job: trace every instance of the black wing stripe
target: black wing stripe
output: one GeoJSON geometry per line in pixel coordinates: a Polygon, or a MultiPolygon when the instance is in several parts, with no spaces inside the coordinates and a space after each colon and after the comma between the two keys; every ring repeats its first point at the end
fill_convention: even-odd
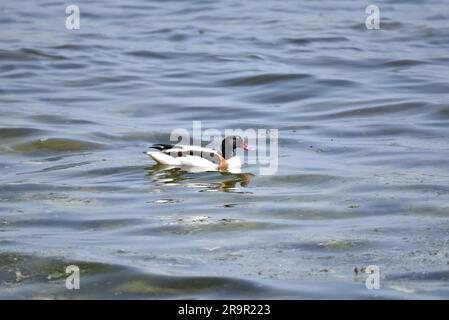
{"type": "Polygon", "coordinates": [[[150,148],[154,148],[161,151],[165,151],[171,149],[175,147],[175,145],[169,144],[155,144],[150,147],[150,148]]]}
{"type": "Polygon", "coordinates": [[[217,164],[220,164],[220,159],[218,155],[213,152],[207,152],[196,150],[188,150],[188,149],[184,151],[178,150],[174,152],[171,151],[171,149],[182,149],[182,147],[177,145],[167,144],[155,144],[150,147],[150,148],[154,148],[173,157],[184,157],[189,155],[192,156],[198,156],[205,159],[217,164]]]}

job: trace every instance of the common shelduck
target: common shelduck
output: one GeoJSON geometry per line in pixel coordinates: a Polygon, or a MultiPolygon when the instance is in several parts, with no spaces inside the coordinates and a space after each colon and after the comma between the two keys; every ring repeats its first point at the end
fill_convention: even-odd
{"type": "Polygon", "coordinates": [[[236,153],[236,149],[240,148],[244,150],[248,150],[248,146],[240,136],[230,136],[223,139],[221,146],[221,153],[213,149],[200,147],[199,146],[162,144],[155,144],[150,147],[160,151],[154,152],[150,151],[146,153],[159,164],[174,166],[196,167],[207,168],[218,170],[225,170],[234,168],[238,168],[243,164],[236,153]]]}

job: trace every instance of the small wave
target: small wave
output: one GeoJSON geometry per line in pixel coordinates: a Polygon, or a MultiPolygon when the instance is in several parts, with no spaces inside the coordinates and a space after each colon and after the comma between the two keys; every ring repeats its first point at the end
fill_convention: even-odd
{"type": "Polygon", "coordinates": [[[45,114],[42,114],[38,115],[34,115],[30,117],[32,119],[38,121],[42,123],[57,124],[78,124],[76,125],[83,124],[95,124],[97,123],[88,120],[80,119],[73,119],[62,116],[53,115],[45,114]]]}
{"type": "Polygon", "coordinates": [[[438,120],[448,120],[449,118],[449,106],[444,106],[431,113],[430,117],[433,119],[438,120]]]}
{"type": "Polygon", "coordinates": [[[341,79],[317,79],[316,82],[319,85],[321,85],[333,87],[348,87],[346,88],[357,86],[358,84],[357,82],[349,80],[341,79]]]}
{"type": "MultiPolygon", "coordinates": [[[[380,23],[380,26],[381,30],[396,30],[404,27],[404,24],[398,21],[392,21],[387,19],[389,18],[383,18],[380,23]]],[[[360,22],[362,23],[357,23],[342,27],[345,29],[347,28],[358,31],[371,31],[366,28],[365,22],[360,22]]]]}
{"type": "Polygon", "coordinates": [[[296,185],[319,186],[323,186],[327,184],[330,184],[347,182],[348,178],[323,174],[291,174],[287,175],[277,175],[269,178],[263,177],[259,177],[258,180],[261,183],[268,183],[273,186],[279,185],[288,186],[292,187],[296,185]]]}
{"type": "Polygon", "coordinates": [[[141,172],[144,168],[143,166],[122,166],[118,167],[110,167],[93,169],[75,173],[76,176],[79,176],[98,177],[113,176],[118,175],[122,176],[137,172],[141,172]]]}
{"type": "Polygon", "coordinates": [[[82,271],[82,284],[84,289],[77,292],[77,298],[85,299],[90,298],[132,299],[143,298],[201,298],[244,297],[251,298],[277,296],[288,296],[291,292],[252,281],[233,278],[214,276],[174,276],[147,272],[148,268],[142,269],[132,266],[107,263],[100,261],[86,261],[74,259],[67,260],[59,257],[47,256],[34,256],[17,253],[1,252],[0,257],[5,270],[0,275],[0,279],[4,285],[14,285],[14,290],[0,290],[0,295],[2,299],[16,297],[18,290],[24,293],[20,297],[31,299],[73,299],[73,292],[67,290],[63,284],[67,276],[65,270],[68,265],[77,265],[82,271]]]}
{"type": "Polygon", "coordinates": [[[84,141],[59,138],[51,138],[49,139],[41,139],[17,145],[13,147],[13,150],[20,152],[28,153],[43,152],[64,152],[73,151],[94,150],[101,149],[106,146],[102,144],[84,141]]]}
{"type": "Polygon", "coordinates": [[[340,42],[344,42],[349,41],[349,39],[345,37],[300,37],[298,38],[289,38],[285,39],[287,42],[298,45],[307,45],[313,43],[321,43],[340,42]]]}
{"type": "Polygon", "coordinates": [[[335,110],[331,112],[319,113],[310,117],[316,119],[341,119],[357,117],[382,116],[385,115],[398,115],[409,116],[414,115],[425,114],[431,110],[431,105],[425,102],[418,101],[416,102],[405,102],[384,104],[375,106],[363,107],[362,106],[341,111],[335,110]]]}
{"type": "Polygon", "coordinates": [[[352,250],[368,248],[372,248],[373,244],[367,241],[346,239],[333,239],[329,240],[325,240],[312,242],[303,242],[299,243],[291,242],[287,242],[278,244],[279,247],[283,249],[298,250],[306,250],[317,251],[321,250],[332,251],[342,251],[347,252],[348,250],[352,250]]]}
{"type": "Polygon", "coordinates": [[[43,130],[32,128],[0,128],[0,140],[4,139],[17,138],[25,137],[40,134],[44,132],[43,130]]]}
{"type": "Polygon", "coordinates": [[[162,53],[146,50],[141,50],[137,51],[131,51],[125,52],[125,54],[131,56],[141,58],[161,59],[167,59],[170,57],[167,55],[162,53]]]}
{"type": "Polygon", "coordinates": [[[398,60],[395,60],[384,63],[384,66],[391,67],[407,67],[420,65],[426,63],[425,61],[408,59],[402,59],[398,60]]]}
{"type": "Polygon", "coordinates": [[[176,234],[180,235],[185,234],[198,234],[196,233],[206,234],[218,232],[247,232],[261,230],[272,230],[281,227],[281,225],[270,223],[232,219],[213,219],[207,216],[201,217],[187,217],[168,219],[170,220],[164,219],[165,224],[151,227],[146,227],[140,231],[132,230],[133,234],[151,235],[176,234]]]}
{"type": "Polygon", "coordinates": [[[0,60],[10,60],[21,61],[41,59],[56,60],[62,60],[66,59],[64,56],[51,54],[39,50],[28,48],[23,48],[16,50],[0,50],[0,60]]]}
{"type": "Polygon", "coordinates": [[[8,221],[8,228],[58,228],[77,230],[106,230],[106,231],[124,228],[141,224],[143,220],[137,219],[101,219],[79,220],[69,219],[63,218],[65,219],[24,219],[12,221],[8,221]]]}
{"type": "Polygon", "coordinates": [[[179,33],[175,34],[169,37],[170,42],[171,41],[178,42],[186,41],[189,37],[189,35],[185,34],[184,34],[179,33]]]}
{"type": "Polygon", "coordinates": [[[58,165],[45,168],[41,170],[33,171],[31,172],[17,173],[17,175],[29,174],[36,173],[41,173],[55,171],[68,169],[72,168],[75,168],[93,163],[90,161],[85,161],[83,162],[71,163],[62,165],[58,165]]]}
{"type": "Polygon", "coordinates": [[[388,280],[412,281],[449,281],[449,270],[444,270],[442,271],[422,272],[416,273],[418,272],[411,272],[399,274],[391,275],[387,275],[386,278],[388,280]]]}
{"type": "Polygon", "coordinates": [[[255,86],[269,84],[279,82],[299,79],[310,78],[312,75],[304,74],[261,74],[259,75],[255,75],[242,77],[238,77],[224,80],[219,82],[221,85],[228,86],[255,86]]]}
{"type": "Polygon", "coordinates": [[[72,69],[77,70],[89,67],[85,64],[79,63],[56,63],[52,65],[53,68],[63,70],[70,70],[72,69]]]}
{"type": "Polygon", "coordinates": [[[85,52],[87,50],[97,49],[102,50],[110,50],[109,46],[105,46],[97,44],[91,44],[87,45],[81,44],[75,44],[71,43],[73,44],[65,44],[48,47],[49,49],[60,50],[77,51],[81,51],[85,52]]]}

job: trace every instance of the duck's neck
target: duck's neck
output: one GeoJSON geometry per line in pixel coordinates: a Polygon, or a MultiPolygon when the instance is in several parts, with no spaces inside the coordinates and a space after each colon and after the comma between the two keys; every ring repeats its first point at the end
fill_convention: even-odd
{"type": "Polygon", "coordinates": [[[227,141],[223,141],[222,144],[221,152],[223,157],[227,160],[235,156],[236,156],[236,152],[235,148],[233,148],[233,143],[229,144],[225,142],[227,141]]]}

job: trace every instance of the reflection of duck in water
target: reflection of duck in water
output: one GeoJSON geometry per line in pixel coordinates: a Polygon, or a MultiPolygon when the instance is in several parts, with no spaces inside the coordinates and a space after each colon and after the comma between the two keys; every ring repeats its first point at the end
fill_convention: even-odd
{"type": "Polygon", "coordinates": [[[160,151],[151,151],[146,153],[159,164],[193,168],[205,168],[211,170],[221,170],[219,171],[230,170],[240,168],[242,163],[240,159],[236,154],[236,149],[240,148],[244,150],[249,150],[247,145],[240,136],[228,136],[222,142],[221,149],[221,153],[213,149],[186,145],[155,144],[151,147],[160,151]]]}
{"type": "Polygon", "coordinates": [[[162,165],[158,164],[148,168],[148,176],[150,177],[157,183],[169,185],[184,185],[199,188],[205,188],[199,191],[213,191],[234,192],[239,189],[237,187],[239,183],[241,187],[246,188],[249,184],[251,179],[254,175],[250,173],[240,173],[240,170],[225,171],[220,171],[220,175],[218,181],[215,173],[214,176],[195,175],[190,177],[188,174],[193,173],[204,173],[206,174],[211,171],[209,168],[187,167],[181,167],[162,165]],[[204,179],[201,179],[202,177],[207,178],[208,183],[204,183],[204,179]],[[216,180],[215,182],[210,180],[216,180]]]}
{"type": "Polygon", "coordinates": [[[228,192],[231,189],[236,189],[236,184],[239,183],[241,187],[245,187],[245,188],[249,185],[251,177],[255,176],[254,175],[250,173],[238,174],[233,174],[224,172],[220,173],[224,176],[231,175],[232,178],[227,180],[223,180],[220,184],[220,188],[219,189],[224,192],[228,192]]]}

